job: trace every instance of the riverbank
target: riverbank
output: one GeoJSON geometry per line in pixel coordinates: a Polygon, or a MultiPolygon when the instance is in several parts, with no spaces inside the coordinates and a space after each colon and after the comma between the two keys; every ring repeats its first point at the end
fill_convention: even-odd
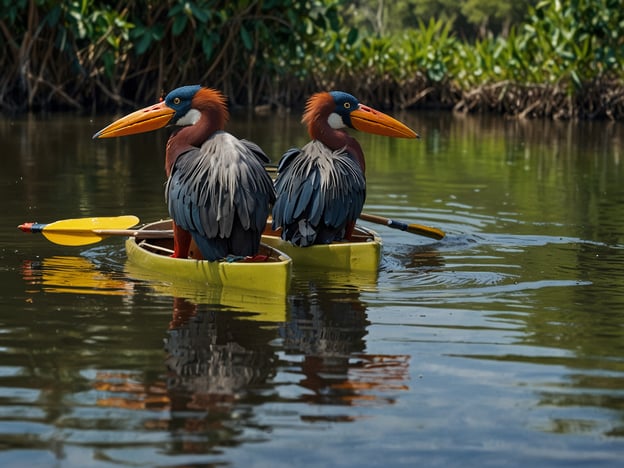
{"type": "Polygon", "coordinates": [[[556,85],[523,85],[507,82],[501,82],[482,86],[462,93],[460,98],[454,106],[454,110],[462,112],[488,111],[498,113],[508,117],[521,118],[584,119],[603,119],[620,120],[624,119],[624,84],[617,82],[591,84],[575,95],[570,95],[566,88],[556,85]]]}
{"type": "Polygon", "coordinates": [[[231,107],[270,107],[301,108],[309,95],[320,90],[341,89],[354,94],[364,102],[382,109],[438,108],[466,112],[493,112],[512,118],[591,119],[624,120],[624,13],[616,0],[543,2],[528,11],[526,20],[504,35],[467,41],[454,35],[452,21],[433,20],[377,37],[349,26],[341,17],[342,3],[328,0],[304,6],[283,0],[242,6],[223,1],[215,4],[164,2],[156,4],[139,0],[113,10],[108,4],[65,2],[17,2],[0,12],[0,34],[7,46],[0,51],[0,112],[7,113],[71,110],[92,114],[145,105],[182,84],[199,83],[219,89],[228,96],[231,107]]]}

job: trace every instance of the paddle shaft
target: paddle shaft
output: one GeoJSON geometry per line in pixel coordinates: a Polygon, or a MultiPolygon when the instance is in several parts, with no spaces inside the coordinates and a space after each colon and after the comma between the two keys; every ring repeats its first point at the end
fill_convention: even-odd
{"type": "Polygon", "coordinates": [[[73,235],[95,235],[104,237],[107,236],[121,236],[147,238],[154,238],[173,237],[173,230],[149,230],[127,229],[95,229],[73,228],[56,228],[50,224],[38,223],[26,223],[17,227],[24,232],[41,233],[45,230],[47,233],[51,233],[73,235]]]}
{"type": "Polygon", "coordinates": [[[445,233],[441,230],[436,228],[413,223],[409,224],[404,222],[366,213],[361,213],[359,217],[360,219],[374,223],[388,226],[388,227],[428,237],[434,239],[439,240],[445,237],[445,233]]]}
{"type": "Polygon", "coordinates": [[[98,229],[93,231],[93,233],[98,235],[105,236],[124,236],[128,237],[149,238],[173,238],[173,230],[126,230],[120,229],[116,230],[112,229],[98,229]]]}

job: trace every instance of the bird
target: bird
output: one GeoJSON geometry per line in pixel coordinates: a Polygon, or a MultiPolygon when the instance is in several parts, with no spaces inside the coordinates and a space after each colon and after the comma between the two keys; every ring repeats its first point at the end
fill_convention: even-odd
{"type": "Polygon", "coordinates": [[[284,153],[278,164],[275,186],[277,198],[272,210],[272,229],[281,231],[281,238],[301,247],[350,239],[357,219],[362,211],[366,195],[365,162],[363,150],[357,140],[345,130],[349,128],[375,134],[405,138],[419,138],[418,134],[401,122],[386,114],[360,103],[353,95],[342,91],[318,92],[307,100],[302,120],[312,140],[301,148],[291,148],[284,153]]]}
{"type": "Polygon", "coordinates": [[[167,177],[165,198],[174,228],[174,258],[188,258],[192,239],[199,249],[204,260],[213,261],[225,258],[252,257],[258,253],[262,233],[275,198],[274,183],[264,167],[271,160],[258,145],[245,139],[240,139],[224,131],[229,116],[224,95],[215,89],[198,85],[189,85],[172,90],[158,103],[133,112],[117,120],[95,134],[93,138],[107,138],[141,133],[169,126],[174,128],[166,144],[165,171],[167,177]]]}

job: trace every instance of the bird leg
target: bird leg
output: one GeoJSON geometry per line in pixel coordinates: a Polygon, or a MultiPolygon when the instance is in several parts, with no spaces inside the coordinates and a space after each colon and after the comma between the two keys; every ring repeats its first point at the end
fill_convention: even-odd
{"type": "Polygon", "coordinates": [[[173,223],[174,239],[174,252],[172,256],[174,258],[187,258],[192,238],[190,233],[173,223]]]}
{"type": "Polygon", "coordinates": [[[352,240],[352,236],[355,228],[356,222],[354,221],[352,222],[348,222],[346,226],[345,225],[345,230],[344,239],[350,241],[352,240]]]}

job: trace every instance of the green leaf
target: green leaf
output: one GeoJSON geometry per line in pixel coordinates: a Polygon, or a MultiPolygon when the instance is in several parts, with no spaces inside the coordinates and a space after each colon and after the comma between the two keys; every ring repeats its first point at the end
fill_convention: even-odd
{"type": "Polygon", "coordinates": [[[136,43],[135,48],[137,55],[142,55],[149,47],[152,41],[152,37],[150,33],[146,31],[140,36],[140,37],[138,42],[136,43]]]}
{"type": "Polygon", "coordinates": [[[198,21],[202,23],[205,23],[209,20],[210,16],[210,10],[199,7],[195,4],[191,2],[190,7],[191,11],[193,15],[198,21]]]}
{"type": "Polygon", "coordinates": [[[181,2],[176,4],[170,9],[169,8],[168,14],[167,16],[171,18],[177,16],[181,14],[184,15],[184,11],[185,5],[181,2]]]}
{"type": "Polygon", "coordinates": [[[576,86],[577,88],[581,89],[582,87],[582,83],[576,71],[572,71],[570,75],[571,75],[572,80],[576,86]]]}
{"type": "Polygon", "coordinates": [[[156,41],[160,41],[164,37],[165,31],[165,27],[164,25],[159,23],[160,24],[156,24],[152,29],[151,27],[151,32],[152,38],[156,41]]]}
{"type": "Polygon", "coordinates": [[[251,35],[244,25],[241,25],[240,33],[243,43],[244,47],[248,50],[252,50],[253,47],[253,43],[251,35]]]}
{"type": "Polygon", "coordinates": [[[49,26],[56,26],[60,18],[61,13],[61,9],[59,5],[55,5],[50,11],[47,15],[46,19],[49,26]]]}
{"type": "Polygon", "coordinates": [[[202,49],[205,57],[208,62],[210,60],[214,52],[214,46],[218,39],[218,35],[214,34],[206,35],[202,38],[202,49]]]}
{"type": "Polygon", "coordinates": [[[351,28],[348,33],[346,42],[350,45],[353,45],[357,40],[359,33],[358,29],[354,28],[351,28]]]}
{"type": "Polygon", "coordinates": [[[180,15],[175,17],[172,28],[172,32],[173,36],[177,36],[181,34],[184,30],[186,27],[188,21],[188,17],[185,15],[180,15]]]}

